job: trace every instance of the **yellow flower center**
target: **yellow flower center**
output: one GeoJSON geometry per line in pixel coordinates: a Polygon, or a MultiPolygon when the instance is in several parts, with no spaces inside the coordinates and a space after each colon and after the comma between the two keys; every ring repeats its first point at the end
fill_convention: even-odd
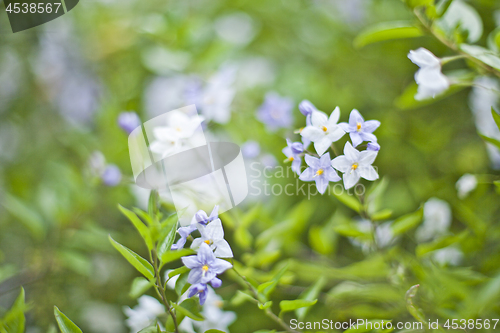
{"type": "Polygon", "coordinates": [[[351,168],[353,171],[357,169],[358,168],[358,164],[356,163],[354,163],[351,168]]]}
{"type": "Polygon", "coordinates": [[[357,124],[357,131],[359,132],[361,129],[362,125],[359,121],[357,124]]]}
{"type": "Polygon", "coordinates": [[[329,129],[325,126],[322,126],[322,130],[325,132],[329,131],[327,130],[329,129]]]}
{"type": "Polygon", "coordinates": [[[314,177],[322,175],[324,172],[324,170],[323,169],[319,169],[319,171],[318,169],[314,177]]]}
{"type": "Polygon", "coordinates": [[[208,265],[204,265],[202,268],[203,272],[207,272],[209,270],[209,266],[208,265]]]}
{"type": "Polygon", "coordinates": [[[209,240],[205,240],[204,243],[207,243],[205,244],[210,245],[212,242],[209,240]]]}
{"type": "Polygon", "coordinates": [[[290,156],[289,159],[289,161],[294,161],[294,160],[293,156],[290,156]]]}

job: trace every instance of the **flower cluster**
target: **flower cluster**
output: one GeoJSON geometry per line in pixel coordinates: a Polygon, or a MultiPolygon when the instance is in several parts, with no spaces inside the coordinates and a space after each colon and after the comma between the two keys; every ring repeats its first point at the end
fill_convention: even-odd
{"type": "Polygon", "coordinates": [[[207,296],[208,284],[215,288],[221,287],[222,281],[217,276],[233,266],[228,261],[218,258],[232,258],[233,254],[230,246],[224,238],[224,233],[221,221],[218,216],[218,207],[216,205],[210,215],[202,210],[198,211],[193,217],[190,225],[185,227],[179,227],[178,232],[181,237],[172,247],[172,250],[177,250],[183,248],[188,238],[194,231],[198,230],[201,236],[193,240],[191,244],[191,249],[197,251],[197,255],[187,256],[183,257],[182,261],[185,266],[191,270],[188,276],[188,281],[191,285],[188,294],[188,298],[198,294],[200,300],[200,304],[203,305],[207,296]]]}
{"type": "Polygon", "coordinates": [[[412,62],[421,68],[415,73],[415,80],[418,85],[418,90],[415,96],[415,100],[422,100],[432,98],[446,91],[450,86],[450,81],[441,71],[442,60],[434,55],[432,52],[424,48],[420,48],[414,51],[412,49],[407,56],[412,62]]]}
{"type": "Polygon", "coordinates": [[[341,180],[336,171],[340,171],[343,175],[344,188],[351,189],[362,178],[372,181],[378,179],[378,174],[372,165],[380,148],[376,137],[373,133],[380,125],[380,121],[374,120],[365,121],[357,110],[351,110],[348,123],[338,123],[340,116],[340,109],[336,107],[330,116],[319,110],[309,101],[305,100],[299,104],[299,109],[306,117],[306,127],[298,131],[302,137],[302,142],[293,142],[287,138],[287,146],[282,150],[287,158],[284,162],[291,162],[293,171],[297,173],[301,181],[315,181],[318,190],[322,195],[330,182],[336,182],[341,180]],[[348,132],[352,143],[346,142],[344,149],[344,154],[331,159],[329,150],[333,143],[341,139],[348,132]],[[360,151],[354,147],[360,146],[363,142],[367,142],[366,150],[360,151]],[[302,158],[303,156],[308,167],[302,173],[301,168],[302,158]],[[306,150],[312,141],[317,154],[306,150]]]}

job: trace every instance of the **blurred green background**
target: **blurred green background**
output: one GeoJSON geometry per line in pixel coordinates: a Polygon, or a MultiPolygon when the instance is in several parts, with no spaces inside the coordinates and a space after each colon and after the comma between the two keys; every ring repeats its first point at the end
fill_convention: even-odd
{"type": "MultiPolygon", "coordinates": [[[[400,0],[252,0],[192,0],[186,1],[82,0],[76,8],[56,21],[12,35],[3,7],[0,16],[0,269],[0,306],[8,310],[23,285],[31,307],[27,314],[27,333],[46,333],[55,324],[52,306],[56,305],[87,333],[128,332],[122,307],[137,304],[128,294],[133,277],[139,276],[108,243],[108,233],[139,253],[144,253],[143,244],[128,221],[119,212],[116,205],[145,207],[146,194],[134,188],[127,146],[127,136],[117,124],[118,114],[129,109],[137,112],[143,121],[183,105],[183,81],[194,76],[206,80],[226,64],[238,68],[230,123],[208,125],[214,139],[227,139],[241,145],[250,140],[260,143],[261,155],[271,154],[280,166],[286,137],[299,139],[292,131],[306,124],[296,105],[305,98],[327,113],[339,105],[343,122],[354,107],[368,119],[379,119],[382,124],[376,133],[382,148],[375,164],[388,185],[380,206],[392,210],[394,218],[415,211],[432,196],[449,202],[454,220],[448,234],[464,236],[454,241],[464,254],[459,266],[435,264],[428,256],[417,256],[414,229],[399,237],[395,244],[377,254],[365,253],[334,226],[351,223],[356,214],[332,196],[277,196],[250,198],[240,207],[221,216],[236,259],[244,264],[247,274],[264,283],[276,263],[292,257],[292,266],[274,295],[275,299],[293,299],[322,275],[326,278],[318,302],[306,317],[308,321],[326,318],[337,321],[361,318],[413,321],[405,306],[404,294],[413,284],[422,284],[418,303],[429,318],[498,318],[500,311],[498,197],[491,181],[498,178],[484,144],[478,135],[470,105],[472,90],[466,87],[430,105],[405,104],[398,98],[413,81],[417,67],[406,58],[409,51],[424,46],[440,57],[453,54],[431,37],[383,42],[356,49],[352,42],[362,29],[379,22],[412,19],[412,14],[400,0]],[[271,132],[255,116],[269,90],[293,98],[294,127],[271,132]],[[105,186],[93,172],[88,162],[93,151],[101,151],[107,162],[118,165],[123,176],[119,186],[105,186]],[[478,174],[479,186],[467,199],[459,200],[454,183],[465,173],[478,174]]],[[[252,332],[264,328],[278,328],[252,303],[230,302],[239,285],[231,274],[226,272],[224,286],[217,292],[226,300],[224,308],[236,312],[239,319],[230,327],[232,332],[252,332]]],[[[500,3],[495,1],[470,1],[483,18],[485,32],[495,29],[500,3]]],[[[292,176],[269,180],[283,185],[297,180],[292,176]]],[[[446,65],[451,69],[464,68],[464,61],[446,65]]]]}

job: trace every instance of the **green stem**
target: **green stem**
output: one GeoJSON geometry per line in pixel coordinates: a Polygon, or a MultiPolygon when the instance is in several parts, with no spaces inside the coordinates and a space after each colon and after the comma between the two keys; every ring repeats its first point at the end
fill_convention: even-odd
{"type": "MultiPolygon", "coordinates": [[[[294,330],[289,327],[284,321],[275,314],[268,308],[265,310],[265,314],[272,319],[283,328],[288,332],[295,333],[299,333],[299,331],[294,330]]],[[[255,303],[257,304],[260,302],[258,292],[252,284],[242,275],[236,270],[233,262],[233,271],[243,280],[254,295],[255,299],[255,303]]]]}
{"type": "Polygon", "coordinates": [[[153,248],[152,253],[152,257],[154,258],[154,262],[153,266],[156,279],[155,290],[162,300],[162,302],[165,306],[168,312],[172,318],[176,333],[180,333],[179,332],[176,316],[171,307],[168,303],[163,285],[161,281],[161,278],[159,273],[157,256],[156,252],[153,248]]]}

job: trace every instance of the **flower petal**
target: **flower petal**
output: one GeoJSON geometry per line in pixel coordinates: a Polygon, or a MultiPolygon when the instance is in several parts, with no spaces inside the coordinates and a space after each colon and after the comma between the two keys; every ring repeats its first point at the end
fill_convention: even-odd
{"type": "Polygon", "coordinates": [[[222,282],[221,280],[215,277],[216,278],[214,278],[210,281],[210,285],[211,284],[213,288],[219,288],[221,286],[222,282]]]}
{"type": "Polygon", "coordinates": [[[330,116],[328,120],[329,123],[332,124],[337,124],[338,121],[340,117],[340,110],[338,106],[333,110],[333,111],[330,116]]]}
{"type": "Polygon", "coordinates": [[[344,149],[344,153],[348,160],[352,163],[357,162],[359,161],[360,153],[359,151],[354,148],[353,147],[350,142],[347,142],[345,145],[344,149]]]}
{"type": "Polygon", "coordinates": [[[319,159],[310,155],[306,154],[304,158],[307,165],[315,169],[317,169],[320,167],[320,163],[319,159]]]}
{"type": "Polygon", "coordinates": [[[379,178],[379,177],[376,171],[373,166],[369,165],[365,165],[360,168],[359,173],[361,177],[368,180],[373,181],[379,178]]]}
{"type": "Polygon", "coordinates": [[[327,115],[324,112],[320,111],[313,111],[311,115],[311,122],[314,127],[319,127],[324,126],[325,123],[327,123],[328,119],[327,115]]]}
{"type": "Polygon", "coordinates": [[[352,166],[352,162],[351,162],[343,155],[342,155],[333,159],[331,162],[332,167],[333,167],[343,173],[344,173],[348,172],[351,168],[352,166]]]}
{"type": "Polygon", "coordinates": [[[323,175],[315,177],[316,186],[318,190],[319,193],[324,194],[329,182],[325,175],[323,175]]]}
{"type": "Polygon", "coordinates": [[[300,174],[299,179],[302,181],[313,181],[314,179],[315,171],[310,167],[306,169],[300,174]]]}
{"type": "Polygon", "coordinates": [[[351,188],[356,185],[360,178],[360,176],[356,169],[355,171],[345,173],[343,177],[344,185],[345,189],[347,189],[351,188]]]}
{"type": "Polygon", "coordinates": [[[193,269],[189,272],[187,280],[191,285],[199,283],[202,281],[202,269],[200,268],[196,268],[194,269],[193,269]]]}
{"type": "Polygon", "coordinates": [[[373,151],[369,151],[368,150],[360,152],[360,156],[359,163],[363,165],[371,165],[375,160],[377,156],[377,152],[373,151]]]}
{"type": "Polygon", "coordinates": [[[357,126],[357,122],[358,123],[364,124],[364,120],[358,110],[354,109],[353,109],[350,114],[349,121],[349,125],[354,128],[358,127],[357,126]]]}
{"type": "Polygon", "coordinates": [[[306,126],[300,133],[302,137],[303,137],[313,142],[321,140],[324,136],[324,131],[316,127],[312,126],[306,126]]]}
{"type": "Polygon", "coordinates": [[[194,250],[198,250],[202,242],[203,244],[204,240],[204,239],[200,237],[201,238],[198,238],[194,239],[190,247],[190,248],[194,250]]]}
{"type": "Polygon", "coordinates": [[[233,267],[232,264],[227,261],[220,259],[216,258],[214,262],[211,267],[211,269],[213,269],[216,274],[220,274],[227,270],[228,269],[233,267]]]}
{"type": "Polygon", "coordinates": [[[411,50],[408,55],[408,58],[415,64],[422,68],[429,67],[435,67],[439,66],[440,68],[440,59],[436,57],[433,53],[426,49],[421,47],[415,51],[416,50],[411,50]]]}
{"type": "Polygon", "coordinates": [[[199,260],[197,255],[192,255],[190,256],[186,256],[181,258],[182,261],[185,266],[190,269],[194,269],[202,266],[202,264],[199,260]]]}
{"type": "Polygon", "coordinates": [[[364,141],[376,142],[377,140],[377,139],[375,135],[371,133],[361,132],[360,135],[361,139],[364,141]]]}
{"type": "Polygon", "coordinates": [[[341,126],[336,125],[333,127],[329,127],[327,136],[330,142],[335,142],[342,138],[346,132],[340,127],[341,126]]]}
{"type": "Polygon", "coordinates": [[[352,132],[349,134],[352,142],[352,145],[355,147],[362,143],[363,142],[363,138],[362,140],[360,133],[356,132],[352,132]]]}
{"type": "Polygon", "coordinates": [[[376,120],[368,120],[370,121],[366,121],[363,125],[363,131],[366,133],[371,133],[377,129],[380,125],[381,124],[380,121],[376,120]]]}
{"type": "Polygon", "coordinates": [[[314,142],[314,146],[316,151],[320,156],[324,154],[328,149],[330,146],[332,142],[329,138],[324,136],[321,140],[314,142]]]}
{"type": "Polygon", "coordinates": [[[207,243],[202,243],[199,248],[197,256],[198,257],[198,261],[203,264],[209,263],[215,259],[215,257],[212,250],[209,245],[205,244],[207,243]]]}
{"type": "Polygon", "coordinates": [[[224,238],[224,233],[221,221],[220,219],[216,219],[208,224],[204,231],[204,236],[209,240],[216,241],[214,240],[219,240],[224,238]]]}
{"type": "Polygon", "coordinates": [[[215,249],[214,255],[219,258],[231,258],[233,257],[233,253],[229,244],[226,240],[222,239],[217,241],[213,244],[216,246],[216,251],[215,249]]]}
{"type": "Polygon", "coordinates": [[[321,168],[325,168],[330,167],[331,163],[331,160],[329,152],[326,152],[328,153],[322,155],[319,160],[319,167],[321,168]]]}
{"type": "Polygon", "coordinates": [[[331,167],[329,167],[324,170],[326,178],[329,180],[327,181],[336,182],[341,180],[340,176],[338,176],[337,172],[331,167]]]}

